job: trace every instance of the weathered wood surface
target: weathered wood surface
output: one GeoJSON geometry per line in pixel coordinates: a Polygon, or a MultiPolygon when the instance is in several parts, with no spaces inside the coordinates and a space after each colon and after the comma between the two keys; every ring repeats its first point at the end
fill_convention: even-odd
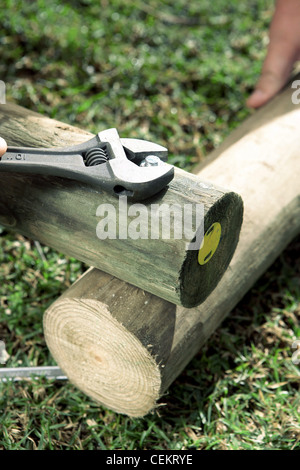
{"type": "MultiPolygon", "coordinates": [[[[237,244],[242,220],[243,207],[241,198],[231,191],[217,187],[212,183],[202,182],[195,176],[176,168],[175,176],[168,189],[143,202],[143,208],[124,200],[120,205],[118,198],[80,183],[69,180],[45,176],[5,173],[0,171],[0,223],[30,237],[117,277],[176,304],[192,307],[204,301],[217,284],[227,268],[237,244]],[[204,206],[204,233],[216,222],[222,226],[220,242],[211,260],[202,264],[198,264],[198,250],[186,249],[193,239],[193,235],[185,236],[183,222],[180,227],[183,236],[174,237],[174,214],[170,216],[170,236],[163,238],[164,222],[167,217],[157,215],[159,233],[153,233],[154,207],[178,207],[183,220],[183,208],[188,205],[192,208],[191,220],[196,221],[197,204],[204,206]],[[102,234],[107,231],[107,213],[99,207],[115,209],[116,233],[112,233],[115,238],[100,239],[99,222],[103,221],[102,234]],[[142,228],[143,238],[134,238],[142,228]],[[133,235],[129,231],[133,223],[135,229],[133,235]]],[[[52,120],[10,104],[0,107],[0,133],[10,145],[48,147],[75,144],[90,139],[88,134],[59,122],[52,120]]],[[[196,227],[201,232],[203,217],[196,227]]]]}
{"type": "Polygon", "coordinates": [[[59,299],[48,309],[44,317],[44,326],[47,343],[54,357],[73,383],[97,401],[114,410],[133,416],[143,416],[156,406],[157,401],[222,321],[285,247],[300,231],[300,108],[292,104],[290,87],[243,123],[211,156],[203,167],[198,169],[198,174],[205,179],[212,180],[241,194],[245,205],[244,221],[238,246],[229,268],[216,288],[203,304],[196,308],[188,309],[176,306],[117,279],[96,269],[90,269],[59,299]]]}

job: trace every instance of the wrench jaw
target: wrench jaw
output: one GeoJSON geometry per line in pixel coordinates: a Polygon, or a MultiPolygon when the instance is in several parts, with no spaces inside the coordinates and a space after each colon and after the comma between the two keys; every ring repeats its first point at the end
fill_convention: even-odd
{"type": "Polygon", "coordinates": [[[76,180],[91,185],[99,190],[103,189],[115,196],[126,196],[133,201],[144,200],[160,192],[174,178],[174,167],[164,162],[167,158],[167,149],[152,142],[128,138],[120,139],[117,130],[113,128],[101,132],[87,142],[74,146],[61,148],[45,149],[8,147],[7,151],[0,160],[0,172],[10,172],[40,175],[56,176],[76,180]],[[159,157],[160,163],[155,166],[140,166],[141,162],[150,154],[159,157]]]}
{"type": "Polygon", "coordinates": [[[126,196],[133,201],[140,201],[151,197],[158,193],[165,188],[174,177],[174,167],[166,163],[162,163],[159,167],[140,167],[129,161],[121,167],[116,159],[108,162],[111,167],[116,179],[116,183],[113,188],[114,194],[120,196],[126,196]]]}
{"type": "Polygon", "coordinates": [[[168,151],[165,147],[145,140],[126,138],[121,140],[116,129],[112,128],[98,133],[99,142],[106,142],[110,156],[107,164],[112,175],[113,189],[114,194],[118,196],[126,196],[133,201],[143,200],[156,194],[162,190],[174,177],[174,167],[164,162],[167,158],[168,151]],[[146,157],[154,154],[161,159],[160,164],[154,167],[141,167],[140,164],[146,157]]]}
{"type": "Polygon", "coordinates": [[[155,155],[160,158],[161,162],[167,162],[168,152],[167,148],[155,143],[148,141],[139,139],[129,138],[122,138],[120,139],[126,154],[128,160],[133,161],[138,165],[149,155],[155,155]]]}

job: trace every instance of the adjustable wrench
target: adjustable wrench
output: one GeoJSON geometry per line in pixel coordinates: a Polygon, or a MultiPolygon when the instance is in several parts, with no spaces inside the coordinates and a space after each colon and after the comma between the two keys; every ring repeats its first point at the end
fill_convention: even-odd
{"type": "Polygon", "coordinates": [[[112,128],[98,133],[95,137],[81,144],[67,147],[47,149],[41,148],[28,148],[8,147],[7,151],[0,160],[0,172],[9,172],[56,176],[75,180],[92,186],[99,190],[103,190],[117,196],[126,196],[132,200],[143,200],[156,194],[168,185],[174,176],[174,167],[165,162],[168,153],[166,148],[148,141],[129,138],[120,138],[116,129],[112,128]]]}

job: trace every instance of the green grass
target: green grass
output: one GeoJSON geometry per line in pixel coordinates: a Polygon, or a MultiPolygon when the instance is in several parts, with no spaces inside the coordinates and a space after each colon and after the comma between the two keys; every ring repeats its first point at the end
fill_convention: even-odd
{"type": "MultiPolygon", "coordinates": [[[[168,147],[172,163],[189,170],[212,150],[249,114],[243,103],[257,80],[265,52],[268,27],[272,12],[273,0],[244,1],[204,0],[151,2],[117,0],[96,2],[92,0],[72,1],[40,0],[36,1],[4,0],[0,13],[2,27],[0,77],[7,85],[7,100],[94,132],[109,127],[117,127],[121,135],[149,139],[168,147]]],[[[0,449],[300,449],[300,431],[299,366],[292,362],[292,344],[300,335],[299,321],[300,277],[300,238],[293,241],[272,267],[245,297],[160,400],[160,408],[143,419],[132,419],[115,413],[97,405],[68,383],[38,380],[0,385],[0,449]]],[[[44,340],[42,328],[42,313],[87,267],[44,246],[41,254],[37,246],[25,237],[2,230],[0,242],[2,256],[0,270],[0,338],[5,340],[10,357],[6,366],[54,364],[44,340]]]]}

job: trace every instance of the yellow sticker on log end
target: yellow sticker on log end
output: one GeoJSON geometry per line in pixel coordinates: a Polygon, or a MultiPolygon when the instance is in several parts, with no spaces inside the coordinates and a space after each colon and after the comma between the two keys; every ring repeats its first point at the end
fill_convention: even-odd
{"type": "Polygon", "coordinates": [[[221,223],[216,222],[212,224],[205,234],[200,248],[198,254],[198,261],[200,265],[206,264],[213,256],[218,247],[221,235],[221,223]]]}

